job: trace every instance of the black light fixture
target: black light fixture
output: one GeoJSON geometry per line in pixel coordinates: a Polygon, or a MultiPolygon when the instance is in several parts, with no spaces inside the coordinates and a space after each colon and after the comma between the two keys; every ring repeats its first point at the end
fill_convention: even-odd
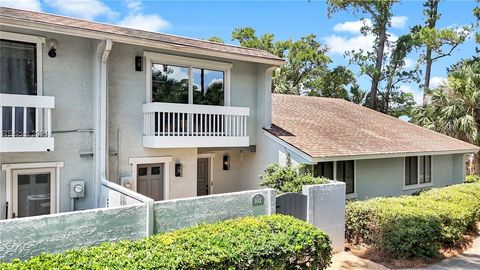
{"type": "Polygon", "coordinates": [[[230,159],[229,155],[224,155],[223,158],[223,170],[230,170],[230,159]]]}
{"type": "Polygon", "coordinates": [[[56,50],[58,46],[58,41],[55,39],[48,39],[47,42],[48,47],[49,45],[50,50],[48,52],[49,57],[54,58],[57,56],[56,50]]]}
{"type": "Polygon", "coordinates": [[[135,59],[135,70],[138,71],[143,71],[143,57],[139,56],[136,56],[135,59]]]}
{"type": "Polygon", "coordinates": [[[182,164],[180,162],[176,162],[175,165],[175,177],[182,177],[182,164]]]}

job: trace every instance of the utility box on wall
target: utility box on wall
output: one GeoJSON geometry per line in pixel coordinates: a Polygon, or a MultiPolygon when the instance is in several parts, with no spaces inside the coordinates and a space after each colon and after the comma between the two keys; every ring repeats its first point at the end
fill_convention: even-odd
{"type": "Polygon", "coordinates": [[[83,180],[72,180],[70,183],[70,198],[81,198],[85,196],[85,181],[83,180]]]}

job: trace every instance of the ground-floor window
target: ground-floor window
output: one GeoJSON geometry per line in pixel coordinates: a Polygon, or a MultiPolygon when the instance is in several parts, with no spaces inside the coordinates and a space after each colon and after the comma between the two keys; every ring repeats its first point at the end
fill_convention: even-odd
{"type": "Polygon", "coordinates": [[[313,169],[314,173],[314,176],[319,177],[325,177],[330,179],[334,179],[338,181],[346,182],[346,194],[355,194],[355,160],[348,160],[346,161],[340,161],[320,162],[315,165],[313,169]]]}
{"type": "Polygon", "coordinates": [[[2,164],[2,170],[6,171],[6,207],[7,218],[16,218],[27,217],[57,213],[59,210],[59,171],[63,164],[62,162],[52,162],[48,163],[11,164],[2,164]]]}
{"type": "Polygon", "coordinates": [[[432,156],[414,156],[412,157],[405,157],[405,176],[404,183],[405,187],[413,187],[421,185],[428,185],[432,183],[432,156]]]}

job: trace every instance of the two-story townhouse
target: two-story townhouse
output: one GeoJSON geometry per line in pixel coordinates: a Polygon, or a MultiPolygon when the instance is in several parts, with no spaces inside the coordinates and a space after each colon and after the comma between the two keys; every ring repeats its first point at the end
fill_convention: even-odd
{"type": "Polygon", "coordinates": [[[0,218],[23,217],[99,207],[100,203],[100,185],[106,180],[121,184],[156,200],[171,199],[251,189],[258,186],[257,179],[262,166],[258,162],[262,155],[256,152],[263,140],[263,127],[269,127],[271,120],[271,72],[285,61],[264,51],[138,30],[55,15],[1,7],[0,12],[0,55],[1,59],[0,96],[2,134],[0,138],[0,146],[2,171],[0,179],[0,218]]]}

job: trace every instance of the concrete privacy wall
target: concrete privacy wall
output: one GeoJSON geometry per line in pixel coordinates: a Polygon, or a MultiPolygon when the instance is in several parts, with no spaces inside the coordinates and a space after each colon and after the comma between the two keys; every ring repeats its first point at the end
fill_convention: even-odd
{"type": "Polygon", "coordinates": [[[0,221],[0,261],[9,261],[15,258],[25,259],[40,254],[41,252],[54,253],[60,252],[71,249],[95,245],[105,242],[115,241],[128,239],[131,240],[138,239],[146,236],[146,221],[145,217],[146,213],[146,209],[145,205],[132,205],[118,208],[98,209],[66,213],[0,221]]]}
{"type": "Polygon", "coordinates": [[[265,189],[261,190],[257,190],[222,194],[192,198],[167,201],[154,202],[154,232],[159,233],[188,227],[203,223],[211,223],[243,216],[268,215],[275,213],[275,191],[272,189],[265,189]],[[264,200],[263,204],[253,205],[253,197],[258,194],[263,196],[264,200]]]}
{"type": "Polygon", "coordinates": [[[344,251],[345,219],[345,199],[346,185],[342,182],[331,181],[330,183],[322,185],[313,185],[303,186],[302,194],[307,195],[307,221],[328,234],[332,242],[332,246],[334,253],[344,251]]]}

